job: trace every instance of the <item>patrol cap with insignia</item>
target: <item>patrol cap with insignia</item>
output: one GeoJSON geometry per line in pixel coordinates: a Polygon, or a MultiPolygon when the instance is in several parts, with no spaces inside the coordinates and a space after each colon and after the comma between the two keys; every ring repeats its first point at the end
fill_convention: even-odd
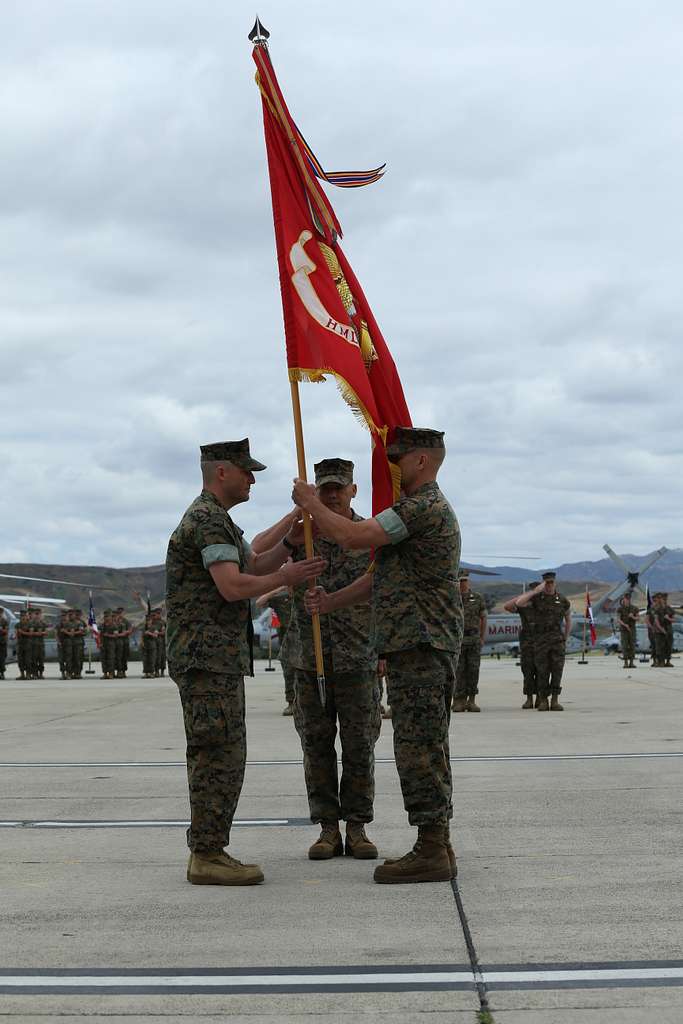
{"type": "Polygon", "coordinates": [[[251,457],[248,437],[238,441],[229,441],[213,443],[200,446],[201,463],[228,461],[247,471],[259,471],[266,470],[266,466],[251,457]]]}
{"type": "Polygon", "coordinates": [[[393,439],[387,447],[387,455],[389,459],[398,458],[416,449],[445,449],[444,438],[444,432],[426,428],[403,427],[396,426],[393,439]]]}
{"type": "Polygon", "coordinates": [[[323,459],[322,461],[314,465],[315,477],[315,485],[319,487],[329,483],[336,483],[343,486],[353,483],[353,478],[354,462],[340,458],[323,459]]]}
{"type": "Polygon", "coordinates": [[[458,573],[458,580],[469,579],[469,569],[465,568],[461,568],[458,573]]]}
{"type": "Polygon", "coordinates": [[[553,580],[553,582],[556,578],[556,571],[547,571],[542,574],[542,581],[553,580]]]}

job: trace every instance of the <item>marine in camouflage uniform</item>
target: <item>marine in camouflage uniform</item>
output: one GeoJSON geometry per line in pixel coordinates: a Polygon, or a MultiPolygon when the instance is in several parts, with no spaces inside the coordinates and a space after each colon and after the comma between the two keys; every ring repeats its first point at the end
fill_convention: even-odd
{"type": "Polygon", "coordinates": [[[36,677],[35,639],[36,627],[35,609],[29,608],[28,612],[22,628],[22,632],[25,639],[25,651],[24,655],[26,678],[30,680],[36,677]]]}
{"type": "MultiPolygon", "coordinates": [[[[523,677],[523,693],[526,699],[522,705],[522,709],[531,709],[538,704],[537,676],[536,672],[534,638],[535,624],[533,607],[529,605],[518,607],[516,597],[502,605],[506,612],[519,614],[520,624],[518,635],[519,645],[520,665],[523,677]]],[[[537,581],[528,584],[528,590],[532,590],[541,584],[537,581]]]]}
{"type": "Polygon", "coordinates": [[[191,821],[186,837],[191,853],[186,876],[193,884],[253,885],[264,880],[258,865],[243,865],[225,853],[243,781],[246,759],[244,675],[252,672],[252,627],[250,599],[282,585],[290,585],[313,574],[321,565],[316,559],[274,571],[288,556],[281,542],[275,549],[253,557],[241,531],[229,515],[228,508],[248,499],[255,472],[266,468],[250,456],[248,439],[201,446],[203,490],[187,509],[169,541],[166,562],[166,586],[167,632],[169,671],[179,690],[187,743],[186,752],[191,821]]]}
{"type": "MultiPolygon", "coordinates": [[[[327,700],[323,708],[319,698],[311,619],[304,607],[304,587],[294,591],[292,615],[285,645],[284,660],[295,668],[295,694],[294,717],[304,756],[304,769],[311,821],[321,824],[321,835],[308,851],[310,859],[328,859],[342,852],[364,860],[377,858],[377,850],[362,827],[374,819],[374,749],[381,727],[376,653],[370,639],[370,624],[367,608],[360,605],[332,612],[321,619],[321,633],[327,700]],[[338,729],[341,746],[342,773],[339,779],[335,743],[338,729]],[[346,841],[344,847],[338,821],[346,820],[346,841]]],[[[372,557],[368,549],[348,550],[323,535],[314,540],[314,549],[327,563],[317,582],[329,595],[342,590],[366,574],[372,557]]],[[[331,457],[315,464],[315,487],[323,505],[353,522],[362,522],[350,505],[356,494],[352,461],[331,457]]],[[[304,558],[303,546],[294,552],[295,561],[304,558]]]]}
{"type": "Polygon", "coordinates": [[[85,656],[85,638],[87,629],[85,621],[83,617],[82,611],[77,609],[74,613],[72,625],[72,655],[71,678],[81,678],[85,656]]]}
{"type": "Polygon", "coordinates": [[[29,621],[28,610],[22,609],[19,614],[19,620],[16,626],[15,634],[17,665],[19,672],[19,679],[23,680],[27,678],[27,654],[29,631],[29,621]]]}
{"type": "Polygon", "coordinates": [[[141,645],[142,643],[142,655],[143,677],[150,678],[156,675],[158,633],[157,624],[157,619],[153,611],[146,615],[142,630],[141,645]]]}
{"type": "Polygon", "coordinates": [[[534,645],[538,692],[537,711],[564,711],[559,699],[565,657],[566,639],[569,634],[571,622],[571,606],[567,598],[555,589],[556,572],[548,571],[542,575],[542,585],[516,598],[517,609],[531,604],[535,624],[534,645]],[[548,699],[549,695],[551,699],[549,706],[548,699]]]}
{"type": "Polygon", "coordinates": [[[481,655],[481,650],[486,632],[487,615],[485,602],[482,596],[470,590],[469,570],[463,569],[459,572],[460,592],[463,607],[464,623],[463,639],[457,664],[455,694],[452,707],[454,712],[479,712],[480,708],[475,700],[478,689],[481,655]]]}
{"type": "Polygon", "coordinates": [[[166,624],[163,617],[161,608],[155,610],[156,627],[157,631],[155,675],[164,677],[166,668],[166,624]]]}
{"type": "Polygon", "coordinates": [[[620,602],[618,614],[622,655],[624,668],[634,668],[636,629],[637,619],[641,610],[631,603],[631,593],[626,593],[620,602]]]}
{"type": "Polygon", "coordinates": [[[103,613],[103,617],[101,629],[101,642],[100,651],[102,674],[102,679],[108,679],[113,678],[115,669],[115,635],[114,628],[113,613],[111,609],[105,609],[103,613]]]}
{"type": "Polygon", "coordinates": [[[44,675],[45,643],[45,637],[47,633],[47,627],[42,615],[41,608],[31,609],[30,624],[30,633],[27,653],[29,677],[35,679],[42,679],[44,675]]]}
{"type": "Polygon", "coordinates": [[[449,880],[456,873],[455,858],[450,843],[448,823],[453,813],[448,733],[457,659],[463,635],[462,605],[457,581],[460,552],[460,532],[456,516],[435,481],[445,454],[443,433],[429,429],[398,427],[386,453],[400,470],[404,497],[370,521],[350,522],[330,512],[317,500],[314,489],[300,480],[295,483],[293,499],[312,514],[320,531],[351,550],[372,546],[376,552],[375,571],[336,595],[326,595],[321,588],[307,599],[307,608],[324,614],[371,597],[374,641],[378,655],[386,661],[388,698],[392,708],[395,758],[409,823],[418,827],[418,839],[410,853],[375,869],[376,882],[413,882],[449,880]]]}
{"type": "MultiPolygon", "coordinates": [[[[278,618],[279,622],[277,629],[279,645],[278,656],[284,677],[286,705],[283,711],[283,716],[292,716],[295,696],[295,670],[286,656],[286,639],[291,621],[293,606],[292,599],[293,595],[286,589],[268,596],[264,603],[274,611],[278,618]]],[[[257,601],[257,607],[261,606],[257,601]]]]}
{"type": "Polygon", "coordinates": [[[67,620],[68,610],[60,609],[60,617],[55,627],[55,635],[59,668],[60,674],[62,679],[66,679],[66,670],[64,650],[64,631],[67,620]]]}
{"type": "Polygon", "coordinates": [[[9,623],[3,610],[0,608],[0,679],[5,679],[6,664],[8,648],[9,623]]]}
{"type": "Polygon", "coordinates": [[[668,604],[668,593],[661,592],[657,595],[658,601],[655,608],[655,629],[654,633],[656,658],[658,667],[673,667],[671,660],[673,649],[673,623],[676,611],[668,604]]]}
{"type": "Polygon", "coordinates": [[[132,626],[129,620],[124,617],[124,608],[120,606],[115,610],[113,622],[113,631],[116,635],[114,643],[114,652],[115,674],[117,678],[125,678],[127,672],[130,653],[130,637],[132,633],[132,626]]]}

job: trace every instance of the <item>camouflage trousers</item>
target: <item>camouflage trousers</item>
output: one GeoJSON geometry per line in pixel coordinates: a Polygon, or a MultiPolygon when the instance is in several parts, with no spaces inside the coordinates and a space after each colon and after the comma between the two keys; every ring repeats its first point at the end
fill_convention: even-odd
{"type": "Polygon", "coordinates": [[[166,644],[165,637],[157,637],[156,646],[156,661],[155,670],[163,674],[165,673],[166,667],[166,644]]]}
{"type": "Polygon", "coordinates": [[[451,771],[448,733],[455,680],[454,656],[425,644],[405,651],[385,654],[388,700],[392,710],[395,758],[405,806],[410,824],[415,826],[445,823],[453,816],[451,771]]]}
{"type": "Polygon", "coordinates": [[[520,640],[520,665],[523,677],[523,694],[529,696],[535,696],[537,692],[537,679],[534,644],[532,640],[520,640]]]}
{"type": "Polygon", "coordinates": [[[561,683],[565,659],[565,642],[561,637],[553,638],[537,638],[535,642],[535,662],[537,678],[538,695],[542,698],[546,698],[550,694],[559,694],[561,690],[561,683]]]}
{"type": "Polygon", "coordinates": [[[16,641],[16,648],[17,666],[21,674],[24,674],[27,670],[27,652],[26,637],[18,637],[16,641]]]}
{"type": "Polygon", "coordinates": [[[66,674],[70,676],[76,676],[81,675],[84,661],[84,645],[83,638],[79,637],[67,638],[63,642],[63,658],[66,674]]]}
{"type": "Polygon", "coordinates": [[[622,655],[624,661],[630,661],[634,659],[635,655],[635,640],[633,632],[629,629],[620,629],[620,636],[622,655]]]}
{"type": "Polygon", "coordinates": [[[114,646],[114,670],[117,672],[123,672],[127,671],[128,665],[128,661],[129,645],[126,639],[117,639],[113,640],[114,646]]]}
{"type": "Polygon", "coordinates": [[[478,692],[478,686],[481,656],[481,645],[478,636],[475,643],[463,643],[460,650],[456,673],[455,698],[474,697],[478,692]]]}
{"type": "Polygon", "coordinates": [[[112,674],[115,670],[115,655],[114,640],[103,638],[101,645],[101,665],[103,674],[112,674]]]}
{"type": "Polygon", "coordinates": [[[242,675],[225,675],[193,670],[174,679],[180,692],[187,745],[186,753],[191,819],[187,835],[188,846],[192,851],[209,852],[220,850],[229,843],[230,831],[243,783],[246,761],[246,734],[244,680],[242,675]]]}
{"type": "Polygon", "coordinates": [[[281,666],[284,678],[285,690],[285,696],[287,704],[294,704],[295,698],[295,685],[296,671],[293,667],[286,663],[281,662],[281,666]]]}
{"type": "Polygon", "coordinates": [[[157,640],[146,636],[143,643],[142,658],[143,673],[147,675],[153,675],[157,670],[157,640]]]}
{"type": "Polygon", "coordinates": [[[375,668],[348,673],[331,673],[326,675],[326,707],[321,707],[315,672],[295,670],[294,722],[300,738],[304,757],[304,770],[311,822],[343,820],[365,823],[373,821],[374,787],[374,749],[381,727],[378,686],[375,668]],[[335,742],[338,725],[341,747],[342,774],[339,781],[335,742]]]}
{"type": "Polygon", "coordinates": [[[670,660],[673,649],[673,634],[663,633],[655,631],[654,634],[654,660],[660,663],[663,663],[670,660]]]}
{"type": "Polygon", "coordinates": [[[6,667],[7,651],[8,649],[7,640],[3,638],[0,642],[0,674],[4,674],[6,667]]]}
{"type": "Polygon", "coordinates": [[[40,638],[30,638],[27,653],[27,669],[30,675],[36,675],[44,671],[44,661],[45,649],[44,640],[41,636],[40,638]]]}

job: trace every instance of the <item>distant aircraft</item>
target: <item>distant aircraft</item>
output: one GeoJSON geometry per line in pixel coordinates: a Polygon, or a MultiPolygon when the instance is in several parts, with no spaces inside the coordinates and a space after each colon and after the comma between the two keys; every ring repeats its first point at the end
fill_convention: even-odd
{"type": "MultiPolygon", "coordinates": [[[[624,574],[625,578],[592,605],[595,624],[613,625],[611,615],[616,609],[618,600],[627,592],[632,592],[635,588],[646,598],[646,593],[639,579],[669,550],[664,546],[655,552],[636,570],[631,570],[622,559],[606,544],[602,547],[624,574]]],[[[520,620],[518,615],[513,613],[499,613],[488,616],[487,631],[483,652],[490,653],[492,648],[514,654],[518,654],[520,620]]],[[[585,616],[572,614],[571,636],[576,640],[581,639],[587,622],[585,616]]]]}

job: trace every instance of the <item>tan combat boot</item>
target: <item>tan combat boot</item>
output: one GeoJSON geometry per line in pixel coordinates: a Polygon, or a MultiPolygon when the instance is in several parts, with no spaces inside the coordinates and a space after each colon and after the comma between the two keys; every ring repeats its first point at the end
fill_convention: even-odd
{"type": "Polygon", "coordinates": [[[458,712],[465,712],[467,705],[467,697],[454,697],[452,705],[452,711],[457,713],[458,712]]]}
{"type": "Polygon", "coordinates": [[[525,702],[522,706],[522,709],[533,709],[534,705],[533,695],[529,694],[526,698],[525,702]]]}
{"type": "Polygon", "coordinates": [[[352,856],[357,859],[376,859],[378,856],[378,851],[376,845],[370,841],[366,834],[363,823],[355,822],[347,822],[346,831],[345,852],[347,856],[352,856]]]}
{"type": "Polygon", "coordinates": [[[342,838],[339,828],[338,821],[321,822],[321,832],[319,837],[313,845],[309,848],[308,855],[309,859],[316,860],[324,860],[343,855],[344,849],[342,838]]]}
{"type": "Polygon", "coordinates": [[[563,706],[559,702],[559,698],[558,694],[553,694],[551,698],[550,711],[562,711],[564,710],[563,706]]]}
{"type": "MultiPolygon", "coordinates": [[[[448,825],[446,827],[446,834],[447,852],[452,874],[450,876],[454,879],[457,875],[457,865],[455,852],[450,839],[450,829],[448,825]]],[[[384,862],[386,864],[396,864],[400,858],[386,858],[384,862]]],[[[415,850],[420,842],[419,836],[414,848],[415,850]]]]}
{"type": "Polygon", "coordinates": [[[386,862],[375,869],[374,880],[379,883],[393,884],[427,882],[448,881],[454,876],[448,852],[447,825],[419,826],[418,838],[412,850],[398,860],[386,862]]]}
{"type": "Polygon", "coordinates": [[[480,712],[481,708],[476,704],[475,697],[474,695],[470,695],[467,700],[466,711],[471,712],[480,712]]]}
{"type": "Polygon", "coordinates": [[[536,702],[536,709],[539,711],[549,711],[549,706],[547,696],[542,697],[539,695],[536,702]]]}
{"type": "Polygon", "coordinates": [[[243,864],[221,850],[211,853],[203,853],[193,852],[190,857],[187,870],[187,880],[196,885],[232,885],[237,886],[258,884],[264,881],[264,876],[260,866],[253,864],[243,864]]]}

